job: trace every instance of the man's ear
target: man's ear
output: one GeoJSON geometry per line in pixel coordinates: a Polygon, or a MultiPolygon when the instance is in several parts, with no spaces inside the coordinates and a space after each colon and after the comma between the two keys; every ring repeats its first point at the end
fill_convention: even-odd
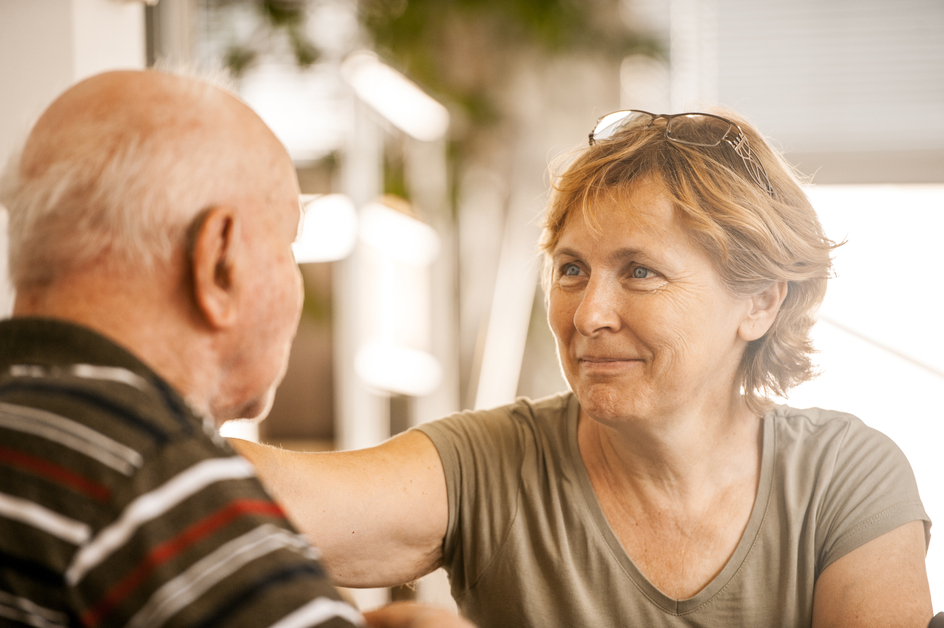
{"type": "Polygon", "coordinates": [[[750,298],[750,310],[738,329],[739,337],[748,342],[761,338],[771,327],[787,294],[788,286],[787,281],[776,281],[761,292],[750,298]]]}
{"type": "Polygon", "coordinates": [[[235,283],[235,261],[238,253],[240,222],[235,211],[228,207],[212,207],[202,213],[194,223],[190,235],[191,267],[194,299],[198,310],[210,326],[223,329],[232,325],[237,317],[237,295],[235,283]]]}

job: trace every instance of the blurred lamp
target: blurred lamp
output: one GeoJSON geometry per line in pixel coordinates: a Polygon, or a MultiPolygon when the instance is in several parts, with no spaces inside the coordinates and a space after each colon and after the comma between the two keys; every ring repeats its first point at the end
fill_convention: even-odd
{"type": "Polygon", "coordinates": [[[324,195],[301,195],[302,216],[299,234],[293,245],[293,249],[297,263],[325,262],[343,259],[351,253],[356,241],[358,225],[356,210],[350,198],[343,194],[326,194],[324,195]]]}
{"type": "Polygon", "coordinates": [[[358,351],[355,362],[355,368],[359,376],[373,386],[386,391],[413,396],[422,396],[432,393],[440,383],[442,376],[442,369],[437,360],[427,352],[400,346],[376,343],[368,343],[358,351]]]}
{"type": "Polygon", "coordinates": [[[431,320],[431,301],[430,264],[434,262],[440,250],[439,237],[431,227],[405,213],[392,208],[404,204],[388,199],[391,206],[378,202],[368,204],[360,212],[360,259],[364,273],[357,289],[361,290],[363,342],[355,355],[355,371],[367,384],[384,391],[416,396],[431,394],[442,380],[442,369],[436,358],[429,353],[431,320]]]}
{"type": "Polygon", "coordinates": [[[342,63],[341,74],[352,87],[359,98],[369,105],[400,130],[421,141],[435,141],[445,136],[450,121],[448,112],[445,107],[429,96],[407,78],[382,62],[372,52],[362,51],[351,55],[342,63]]]}
{"type": "Polygon", "coordinates": [[[239,89],[240,96],[263,120],[283,144],[296,164],[312,163],[340,148],[348,130],[348,117],[345,109],[344,84],[336,72],[320,64],[305,69],[272,61],[266,61],[253,66],[240,78],[239,89]]]}
{"type": "Polygon", "coordinates": [[[363,242],[374,249],[398,261],[417,266],[429,265],[438,256],[440,246],[439,237],[433,229],[424,223],[378,202],[368,204],[362,209],[360,220],[360,237],[363,242]]]}

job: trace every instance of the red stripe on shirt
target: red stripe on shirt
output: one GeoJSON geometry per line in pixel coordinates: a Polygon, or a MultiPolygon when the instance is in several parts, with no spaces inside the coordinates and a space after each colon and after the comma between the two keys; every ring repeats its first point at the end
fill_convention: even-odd
{"type": "Polygon", "coordinates": [[[274,502],[263,500],[238,500],[230,503],[216,512],[193,524],[176,537],[152,549],[138,566],[127,576],[109,590],[95,606],[84,613],[81,618],[82,624],[91,628],[95,626],[135,589],[143,583],[156,569],[199,541],[205,538],[239,517],[248,514],[263,514],[285,518],[284,511],[274,502]]]}
{"type": "Polygon", "coordinates": [[[101,503],[105,502],[112,496],[109,488],[77,473],[69,469],[43,459],[16,450],[0,447],[0,459],[12,467],[23,469],[84,494],[101,503]]]}

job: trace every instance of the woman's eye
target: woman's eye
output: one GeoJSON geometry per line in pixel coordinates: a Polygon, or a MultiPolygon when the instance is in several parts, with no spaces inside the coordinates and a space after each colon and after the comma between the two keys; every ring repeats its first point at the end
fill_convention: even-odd
{"type": "Polygon", "coordinates": [[[644,267],[638,266],[632,270],[632,274],[633,278],[638,279],[644,279],[650,277],[653,273],[648,269],[644,267]]]}
{"type": "Polygon", "coordinates": [[[569,264],[564,267],[562,275],[567,276],[576,276],[580,274],[580,268],[573,264],[569,264]]]}

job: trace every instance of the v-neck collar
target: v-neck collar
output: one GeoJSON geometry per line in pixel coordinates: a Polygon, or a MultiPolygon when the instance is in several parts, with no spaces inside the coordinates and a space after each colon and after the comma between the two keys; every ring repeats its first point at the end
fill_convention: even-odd
{"type": "Polygon", "coordinates": [[[762,425],[763,437],[760,478],[758,488],[747,525],[733,553],[721,571],[700,591],[693,597],[681,600],[668,596],[651,583],[635,564],[622,546],[605,517],[594,490],[587,470],[579,451],[577,432],[579,413],[579,404],[575,396],[571,396],[567,411],[569,455],[578,480],[586,507],[606,544],[625,572],[648,599],[668,613],[679,615],[691,612],[709,601],[729,583],[749,555],[756,542],[767,511],[772,488],[775,444],[772,413],[765,414],[762,425]]]}

